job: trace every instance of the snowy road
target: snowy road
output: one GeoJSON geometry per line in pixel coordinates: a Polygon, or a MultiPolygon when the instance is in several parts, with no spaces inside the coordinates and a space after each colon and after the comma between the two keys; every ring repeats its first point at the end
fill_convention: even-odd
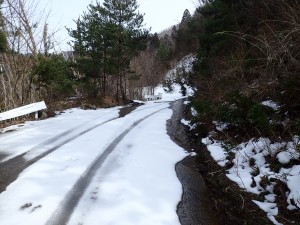
{"type": "Polygon", "coordinates": [[[56,118],[35,122],[31,122],[13,132],[0,135],[0,152],[8,156],[3,160],[4,164],[13,158],[22,156],[28,162],[33,161],[5,191],[0,194],[0,211],[1,225],[26,224],[30,225],[95,224],[123,224],[163,224],[179,224],[176,208],[181,196],[181,186],[175,174],[174,165],[186,155],[183,150],[172,142],[166,132],[166,121],[173,115],[168,103],[148,103],[122,118],[118,118],[118,108],[92,111],[86,111],[73,109],[56,118]]]}

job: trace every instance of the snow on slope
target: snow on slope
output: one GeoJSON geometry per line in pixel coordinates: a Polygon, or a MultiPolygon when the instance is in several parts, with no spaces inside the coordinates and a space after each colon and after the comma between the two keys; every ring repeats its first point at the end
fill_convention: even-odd
{"type": "Polygon", "coordinates": [[[190,72],[192,69],[192,65],[195,58],[192,54],[187,56],[183,57],[174,68],[168,71],[165,77],[165,79],[166,79],[172,82],[171,86],[168,88],[164,87],[163,84],[158,85],[154,90],[154,94],[157,95],[162,92],[162,99],[157,101],[173,101],[177,99],[179,99],[183,97],[191,96],[195,93],[194,92],[193,88],[187,85],[185,79],[181,77],[181,81],[186,90],[186,96],[183,96],[182,92],[181,87],[177,82],[176,84],[176,80],[181,72],[183,71],[186,73],[190,72]]]}
{"type": "Polygon", "coordinates": [[[229,161],[227,157],[229,152],[233,153],[234,157],[231,162],[233,166],[227,170],[227,177],[238,184],[243,189],[247,191],[258,195],[263,193],[264,199],[263,201],[252,201],[267,213],[268,218],[276,225],[282,224],[275,219],[278,214],[278,207],[276,201],[277,196],[275,189],[276,182],[281,181],[287,184],[289,191],[286,192],[287,202],[287,208],[290,210],[299,210],[300,206],[300,192],[299,188],[300,180],[300,165],[295,165],[291,167],[283,168],[282,165],[288,165],[292,160],[299,159],[300,155],[299,151],[300,139],[297,135],[289,142],[278,142],[272,143],[268,138],[261,138],[257,140],[251,140],[233,147],[229,150],[224,148],[226,144],[216,140],[215,141],[212,136],[202,139],[202,141],[207,147],[210,152],[212,157],[217,161],[219,165],[224,167],[229,161]],[[269,157],[276,157],[282,168],[278,171],[274,171],[271,167],[270,163],[266,160],[269,157]]]}

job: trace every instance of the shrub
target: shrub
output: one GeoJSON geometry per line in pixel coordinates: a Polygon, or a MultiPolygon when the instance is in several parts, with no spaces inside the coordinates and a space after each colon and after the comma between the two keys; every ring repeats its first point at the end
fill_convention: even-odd
{"type": "Polygon", "coordinates": [[[267,113],[266,112],[266,107],[260,104],[256,103],[249,109],[248,114],[248,119],[251,124],[259,129],[266,129],[270,128],[270,124],[267,113]]]}
{"type": "Polygon", "coordinates": [[[36,63],[32,71],[32,76],[33,80],[41,94],[50,101],[54,98],[55,99],[68,96],[73,93],[73,82],[74,84],[73,74],[69,66],[67,61],[60,55],[52,55],[47,57],[39,55],[36,63]]]}

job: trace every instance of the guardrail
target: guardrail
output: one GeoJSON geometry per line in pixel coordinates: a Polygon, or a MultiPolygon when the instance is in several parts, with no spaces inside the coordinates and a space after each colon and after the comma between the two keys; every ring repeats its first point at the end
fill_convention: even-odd
{"type": "Polygon", "coordinates": [[[1,113],[0,114],[0,121],[2,121],[15,118],[17,117],[26,115],[31,113],[35,113],[35,119],[38,119],[38,111],[40,111],[46,109],[47,107],[44,101],[39,102],[35,103],[34,103],[20,107],[14,109],[1,113]]]}
{"type": "Polygon", "coordinates": [[[146,101],[153,101],[157,100],[162,99],[162,93],[157,94],[159,95],[145,95],[144,97],[146,101]]]}

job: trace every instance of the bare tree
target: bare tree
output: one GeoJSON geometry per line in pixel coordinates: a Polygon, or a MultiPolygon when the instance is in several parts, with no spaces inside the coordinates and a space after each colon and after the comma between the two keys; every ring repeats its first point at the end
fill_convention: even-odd
{"type": "Polygon", "coordinates": [[[2,25],[1,29],[5,33],[8,44],[8,49],[0,54],[1,71],[0,80],[1,87],[0,92],[2,92],[3,100],[2,107],[5,109],[9,109],[30,102],[34,101],[37,96],[35,88],[32,82],[31,70],[36,61],[37,54],[43,54],[47,55],[50,47],[49,41],[50,37],[48,33],[48,26],[47,21],[49,14],[45,9],[41,10],[37,1],[33,0],[4,0],[3,7],[1,14],[2,25]]]}
{"type": "Polygon", "coordinates": [[[4,11],[4,15],[8,34],[8,38],[10,42],[10,46],[13,51],[20,53],[36,55],[40,52],[47,51],[44,46],[47,46],[48,38],[48,31],[47,20],[50,14],[45,9],[41,10],[37,1],[33,0],[6,0],[5,3],[7,8],[4,11]]]}
{"type": "Polygon", "coordinates": [[[142,99],[144,92],[148,92],[145,94],[154,94],[154,88],[160,83],[161,83],[166,72],[166,68],[162,65],[160,63],[157,59],[155,51],[147,50],[142,52],[136,57],[132,60],[131,65],[132,68],[135,72],[133,77],[129,80],[129,84],[130,98],[133,99],[133,98],[142,99]]]}

